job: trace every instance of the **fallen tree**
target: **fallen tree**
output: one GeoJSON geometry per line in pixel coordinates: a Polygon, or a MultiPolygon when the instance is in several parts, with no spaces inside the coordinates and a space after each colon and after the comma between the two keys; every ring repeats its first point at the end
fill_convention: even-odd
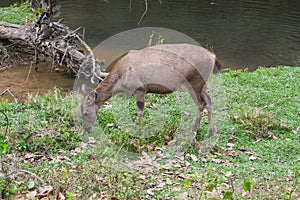
{"type": "Polygon", "coordinates": [[[37,63],[46,58],[51,58],[52,62],[52,67],[55,68],[58,64],[66,67],[68,71],[79,76],[83,75],[87,78],[90,78],[92,82],[97,82],[107,75],[102,68],[104,64],[102,60],[96,59],[90,47],[85,43],[83,34],[78,33],[81,27],[74,30],[72,30],[62,23],[62,19],[56,22],[53,21],[53,12],[52,8],[53,1],[46,1],[38,2],[38,6],[33,7],[33,2],[31,2],[31,8],[37,17],[32,21],[28,21],[23,25],[13,24],[4,22],[0,22],[0,49],[3,56],[1,56],[0,63],[1,64],[7,59],[9,59],[6,46],[14,45],[15,49],[29,55],[32,55],[32,64],[34,64],[37,71],[37,63]]]}

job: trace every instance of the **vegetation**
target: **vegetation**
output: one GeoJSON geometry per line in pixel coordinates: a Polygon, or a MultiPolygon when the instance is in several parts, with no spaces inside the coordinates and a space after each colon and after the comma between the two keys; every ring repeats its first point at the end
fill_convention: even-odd
{"type": "Polygon", "coordinates": [[[207,129],[207,118],[205,114],[198,136],[199,143],[194,148],[182,140],[190,137],[189,127],[193,121],[194,109],[192,101],[183,91],[168,95],[148,95],[147,100],[145,118],[136,126],[135,121],[135,104],[133,98],[118,96],[112,99],[99,110],[98,117],[99,124],[90,135],[82,130],[79,110],[80,96],[76,93],[63,97],[57,89],[53,92],[42,96],[29,96],[25,104],[0,102],[0,141],[1,163],[0,190],[2,197],[21,198],[64,197],[68,199],[98,198],[115,199],[282,199],[297,199],[300,195],[300,152],[299,145],[300,137],[299,130],[300,100],[299,96],[300,68],[294,67],[278,67],[276,68],[260,68],[254,72],[226,70],[217,76],[212,77],[210,89],[216,105],[215,111],[217,131],[216,143],[209,146],[209,150],[198,152],[208,141],[204,136],[207,129]]]}
{"type": "MultiPolygon", "coordinates": [[[[188,143],[191,136],[190,127],[194,120],[195,108],[191,99],[182,91],[168,95],[147,95],[145,118],[137,125],[135,121],[136,109],[134,99],[120,96],[111,99],[98,113],[98,124],[91,134],[83,132],[79,112],[80,96],[76,93],[64,97],[58,89],[43,96],[29,96],[25,103],[0,102],[0,155],[1,159],[0,186],[1,198],[24,199],[58,198],[75,199],[228,199],[298,199],[300,195],[300,151],[299,147],[300,109],[299,87],[300,83],[300,68],[284,67],[260,68],[254,72],[226,70],[218,76],[213,76],[209,90],[214,99],[217,131],[216,137],[209,139],[205,138],[207,127],[207,116],[205,115],[197,137],[198,141],[194,148],[188,143]]],[[[0,21],[21,24],[25,24],[25,15],[33,20],[33,14],[28,10],[29,5],[27,1],[19,7],[15,5],[8,8],[0,8],[0,21]]]]}
{"type": "Polygon", "coordinates": [[[26,1],[20,4],[16,3],[15,3],[9,7],[0,7],[0,22],[6,22],[16,24],[25,24],[26,22],[26,18],[27,16],[29,20],[33,20],[34,18],[34,14],[30,11],[29,2],[30,1],[26,1]]]}

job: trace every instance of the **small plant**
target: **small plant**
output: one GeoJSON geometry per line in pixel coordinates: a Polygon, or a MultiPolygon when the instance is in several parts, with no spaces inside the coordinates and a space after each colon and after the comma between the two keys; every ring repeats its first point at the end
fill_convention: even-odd
{"type": "Polygon", "coordinates": [[[216,174],[211,174],[210,170],[208,172],[200,175],[195,173],[192,178],[189,179],[185,179],[184,184],[184,188],[188,188],[189,187],[194,188],[194,199],[221,199],[233,200],[234,189],[232,184],[231,187],[224,187],[225,182],[231,182],[225,176],[216,174]],[[196,189],[200,187],[200,190],[196,189]]]}
{"type": "Polygon", "coordinates": [[[165,38],[164,37],[164,36],[159,33],[157,33],[153,30],[151,35],[149,36],[149,40],[147,46],[149,46],[163,44],[165,38]],[[153,44],[153,38],[155,38],[155,42],[153,44]]]}
{"type": "Polygon", "coordinates": [[[242,112],[235,113],[232,117],[236,122],[240,123],[246,128],[250,130],[249,134],[254,137],[257,138],[268,138],[274,129],[283,126],[281,125],[276,124],[274,116],[272,112],[265,112],[258,108],[254,110],[249,110],[242,112]]]}
{"type": "Polygon", "coordinates": [[[245,178],[243,182],[243,187],[244,191],[248,193],[249,194],[249,198],[252,199],[253,199],[254,191],[254,190],[256,187],[256,182],[252,180],[252,182],[249,178],[245,178]]]}

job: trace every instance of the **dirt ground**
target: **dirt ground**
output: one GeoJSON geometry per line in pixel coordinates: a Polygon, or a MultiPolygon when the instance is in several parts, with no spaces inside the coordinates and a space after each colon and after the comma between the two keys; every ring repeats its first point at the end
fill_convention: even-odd
{"type": "Polygon", "coordinates": [[[52,69],[51,62],[41,62],[37,65],[38,67],[36,72],[35,65],[31,65],[31,63],[34,59],[33,56],[19,53],[17,52],[14,53],[10,53],[8,58],[4,60],[6,61],[0,66],[0,101],[8,100],[9,101],[21,101],[25,99],[28,95],[30,93],[34,95],[43,94],[47,92],[52,90],[56,87],[65,92],[69,92],[73,89],[74,81],[74,77],[66,72],[60,68],[52,69]]]}

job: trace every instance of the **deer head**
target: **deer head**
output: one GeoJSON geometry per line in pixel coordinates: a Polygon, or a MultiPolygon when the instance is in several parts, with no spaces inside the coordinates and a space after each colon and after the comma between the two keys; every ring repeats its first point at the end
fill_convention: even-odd
{"type": "Polygon", "coordinates": [[[93,127],[97,117],[97,106],[95,105],[95,101],[97,97],[97,94],[95,90],[94,90],[89,93],[88,94],[87,88],[85,84],[84,83],[81,87],[81,92],[83,96],[83,100],[81,106],[81,113],[83,118],[84,124],[84,129],[88,132],[89,132],[92,130],[92,126],[93,127]]]}

